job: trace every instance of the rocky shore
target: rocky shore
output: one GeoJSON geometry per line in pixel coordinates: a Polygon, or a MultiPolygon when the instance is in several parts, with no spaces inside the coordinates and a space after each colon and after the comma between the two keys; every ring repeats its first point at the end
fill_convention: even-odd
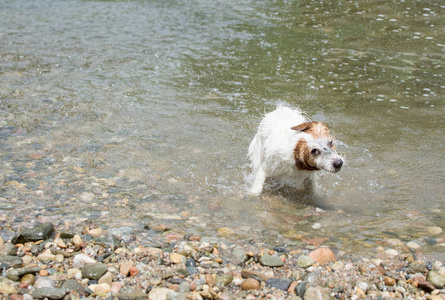
{"type": "Polygon", "coordinates": [[[445,268],[441,262],[427,262],[409,253],[401,253],[393,248],[376,247],[374,257],[354,257],[324,246],[322,241],[312,241],[310,247],[295,248],[289,247],[261,247],[247,243],[230,245],[220,242],[211,241],[202,236],[185,236],[179,233],[158,228],[159,242],[142,243],[136,239],[124,239],[118,234],[107,231],[94,224],[89,224],[79,233],[59,231],[50,223],[42,223],[18,233],[9,241],[0,240],[0,292],[4,299],[212,299],[389,299],[445,299],[445,268]]]}

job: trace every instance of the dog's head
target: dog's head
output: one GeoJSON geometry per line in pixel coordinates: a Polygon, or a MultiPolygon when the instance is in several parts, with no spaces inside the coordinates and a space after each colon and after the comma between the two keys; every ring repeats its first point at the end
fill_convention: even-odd
{"type": "Polygon", "coordinates": [[[296,166],[299,170],[307,170],[311,171],[324,169],[329,172],[335,173],[341,169],[343,162],[342,158],[337,154],[334,142],[334,138],[329,134],[329,129],[324,123],[312,121],[313,122],[307,122],[291,128],[293,130],[305,133],[304,137],[298,140],[296,147],[294,149],[294,155],[296,166]]]}

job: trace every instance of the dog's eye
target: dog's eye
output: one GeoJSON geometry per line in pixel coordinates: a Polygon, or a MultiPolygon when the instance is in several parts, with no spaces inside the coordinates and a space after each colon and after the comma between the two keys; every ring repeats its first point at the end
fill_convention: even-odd
{"type": "Polygon", "coordinates": [[[314,155],[319,155],[320,153],[321,152],[317,149],[312,149],[311,154],[314,155]]]}
{"type": "Polygon", "coordinates": [[[334,145],[334,144],[333,140],[330,140],[328,143],[328,145],[331,149],[334,145]]]}

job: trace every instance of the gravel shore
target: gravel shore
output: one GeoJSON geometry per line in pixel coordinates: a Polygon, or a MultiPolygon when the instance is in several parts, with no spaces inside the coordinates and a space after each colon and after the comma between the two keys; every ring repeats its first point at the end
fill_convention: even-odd
{"type": "Polygon", "coordinates": [[[142,243],[136,239],[125,239],[94,224],[87,225],[81,233],[59,231],[50,223],[43,223],[18,233],[9,241],[0,240],[0,292],[4,299],[310,299],[445,299],[445,268],[442,263],[425,261],[409,253],[402,253],[392,248],[376,247],[374,257],[355,257],[324,246],[322,240],[307,247],[297,248],[279,246],[275,247],[260,247],[248,243],[228,245],[198,236],[185,236],[180,233],[159,229],[158,234],[163,239],[158,243],[142,243]]]}

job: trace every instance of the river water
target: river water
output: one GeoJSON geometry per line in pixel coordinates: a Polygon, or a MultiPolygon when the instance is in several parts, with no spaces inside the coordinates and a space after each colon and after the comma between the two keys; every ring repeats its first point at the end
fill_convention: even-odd
{"type": "Polygon", "coordinates": [[[328,238],[325,244],[345,254],[373,254],[379,246],[445,260],[444,233],[435,234],[428,231],[435,227],[445,228],[445,79],[445,4],[441,1],[281,1],[211,1],[207,0],[173,1],[8,1],[0,0],[0,209],[1,234],[5,239],[36,221],[51,221],[61,228],[77,229],[92,221],[106,229],[130,228],[148,240],[152,238],[149,226],[163,224],[175,232],[212,239],[217,237],[230,244],[248,242],[276,246],[300,246],[312,239],[328,238]],[[339,151],[347,159],[343,169],[337,174],[319,173],[320,197],[271,183],[260,198],[246,195],[249,170],[246,159],[247,149],[263,113],[272,110],[281,101],[300,107],[316,120],[326,121],[337,138],[339,151]],[[416,247],[408,248],[407,242],[414,242],[416,247]]]}

